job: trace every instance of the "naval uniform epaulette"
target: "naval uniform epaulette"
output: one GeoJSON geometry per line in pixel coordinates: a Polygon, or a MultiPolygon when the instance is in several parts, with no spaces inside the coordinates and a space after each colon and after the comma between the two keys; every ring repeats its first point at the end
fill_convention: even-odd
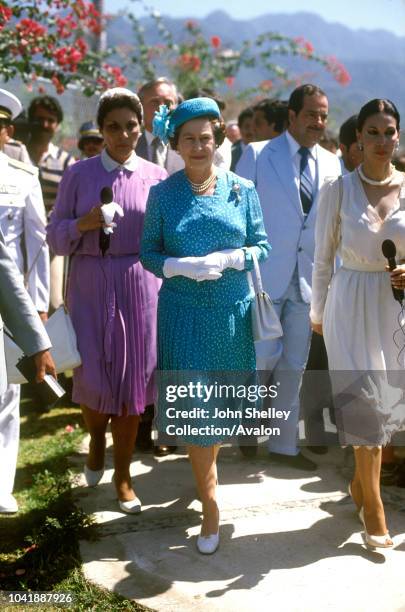
{"type": "Polygon", "coordinates": [[[20,148],[21,148],[23,144],[22,141],[15,139],[10,139],[5,143],[9,146],[20,148]]]}
{"type": "Polygon", "coordinates": [[[38,168],[30,164],[17,160],[13,158],[8,158],[8,162],[10,166],[23,170],[33,175],[38,175],[38,168]]]}

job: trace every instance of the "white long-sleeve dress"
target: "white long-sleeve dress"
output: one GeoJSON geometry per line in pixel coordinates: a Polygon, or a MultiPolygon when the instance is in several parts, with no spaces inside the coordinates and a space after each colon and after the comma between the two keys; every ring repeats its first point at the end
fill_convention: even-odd
{"type": "Polygon", "coordinates": [[[390,239],[396,244],[397,260],[405,258],[405,183],[403,183],[397,203],[383,221],[369,203],[358,172],[355,171],[343,177],[343,195],[340,203],[338,179],[325,184],[320,197],[315,234],[316,241],[312,286],[311,321],[322,324],[334,391],[337,426],[346,444],[385,444],[394,432],[405,428],[404,376],[405,358],[405,333],[401,329],[401,307],[393,298],[389,274],[385,270],[386,262],[381,249],[384,239],[390,239]],[[341,258],[342,266],[333,274],[336,254],[341,258]]]}

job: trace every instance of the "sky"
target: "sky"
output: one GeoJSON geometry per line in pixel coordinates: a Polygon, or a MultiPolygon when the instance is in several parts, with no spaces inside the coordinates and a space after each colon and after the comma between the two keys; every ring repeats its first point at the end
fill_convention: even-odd
{"type": "MultiPolygon", "coordinates": [[[[405,0],[338,0],[334,1],[316,0],[280,0],[276,2],[272,0],[207,0],[190,2],[190,0],[146,0],[145,4],[152,7],[162,13],[175,17],[188,17],[201,18],[213,11],[221,9],[225,11],[236,19],[248,19],[268,13],[293,13],[303,11],[316,13],[329,22],[338,22],[354,29],[384,29],[405,37],[405,0]]],[[[142,14],[140,0],[104,0],[104,11],[108,13],[115,13],[122,9],[132,8],[137,15],[142,14]]]]}

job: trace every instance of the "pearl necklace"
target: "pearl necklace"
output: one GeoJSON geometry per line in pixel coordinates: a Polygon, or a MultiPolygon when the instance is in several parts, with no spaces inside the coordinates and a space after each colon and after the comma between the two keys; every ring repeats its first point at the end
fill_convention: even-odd
{"type": "Polygon", "coordinates": [[[195,183],[193,182],[188,178],[193,193],[199,194],[205,192],[212,184],[216,178],[216,172],[213,172],[204,182],[200,183],[195,183]]]}
{"type": "Polygon", "coordinates": [[[379,181],[368,178],[364,173],[361,165],[357,168],[358,172],[358,173],[363,181],[373,186],[383,186],[388,184],[391,182],[395,168],[391,163],[390,166],[390,174],[384,179],[379,181]]]}

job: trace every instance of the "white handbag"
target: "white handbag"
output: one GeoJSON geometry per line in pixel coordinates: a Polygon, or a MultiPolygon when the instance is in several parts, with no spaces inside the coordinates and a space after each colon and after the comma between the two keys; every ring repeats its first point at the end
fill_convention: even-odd
{"type": "MultiPolygon", "coordinates": [[[[73,369],[81,365],[81,358],[77,348],[77,340],[71,319],[64,305],[61,305],[45,323],[45,327],[50,339],[52,346],[50,350],[58,373],[73,369]]],[[[4,336],[7,374],[8,383],[19,384],[23,384],[27,382],[25,378],[15,366],[17,362],[24,353],[7,334],[4,336]]]]}
{"type": "Polygon", "coordinates": [[[250,287],[254,290],[255,298],[252,302],[251,307],[253,337],[255,342],[274,339],[281,337],[283,333],[281,324],[270,297],[263,289],[259,265],[255,252],[251,249],[252,258],[254,266],[254,271],[255,281],[252,273],[248,272],[248,279],[250,287]]]}

